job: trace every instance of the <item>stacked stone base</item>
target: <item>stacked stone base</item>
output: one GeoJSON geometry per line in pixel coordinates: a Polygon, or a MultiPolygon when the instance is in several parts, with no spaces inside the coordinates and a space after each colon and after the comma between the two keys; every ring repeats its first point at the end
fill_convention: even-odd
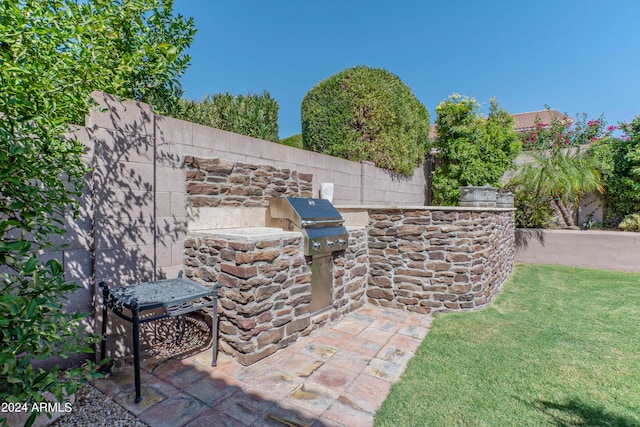
{"type": "Polygon", "coordinates": [[[366,234],[364,229],[351,231],[348,248],[333,254],[332,306],[321,314],[311,313],[311,257],[304,256],[301,233],[283,233],[287,236],[258,240],[238,241],[205,233],[191,233],[185,241],[185,277],[213,286],[218,281],[222,286],[219,294],[220,310],[220,350],[234,356],[242,365],[249,365],[287,346],[327,321],[333,320],[364,305],[366,300],[365,292],[367,267],[366,234]]]}

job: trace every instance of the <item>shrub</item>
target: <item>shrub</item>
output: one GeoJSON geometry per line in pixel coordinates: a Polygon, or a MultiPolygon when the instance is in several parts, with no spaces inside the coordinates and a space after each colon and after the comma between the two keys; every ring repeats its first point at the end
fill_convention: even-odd
{"type": "Polygon", "coordinates": [[[637,213],[633,214],[627,215],[619,225],[619,228],[625,231],[636,232],[640,232],[640,214],[637,213]]]}
{"type": "Polygon", "coordinates": [[[543,123],[537,118],[534,128],[520,132],[520,136],[525,150],[547,150],[559,147],[578,147],[589,144],[610,136],[616,127],[608,126],[602,114],[598,119],[593,119],[589,120],[586,113],[576,115],[574,122],[567,121],[563,116],[548,114],[555,118],[549,123],[543,123]]]}
{"type": "Polygon", "coordinates": [[[426,109],[415,97],[411,91],[398,77],[383,69],[373,69],[366,66],[357,66],[338,73],[319,83],[306,94],[301,104],[302,138],[305,147],[314,151],[354,161],[372,161],[376,166],[407,175],[412,175],[415,167],[422,161],[429,147],[428,135],[429,127],[429,115],[426,109]]]}
{"type": "Polygon", "coordinates": [[[302,135],[300,134],[296,134],[289,137],[280,140],[279,143],[289,146],[302,149],[304,148],[304,145],[302,139],[302,135]]]}
{"type": "Polygon", "coordinates": [[[436,128],[437,136],[434,142],[441,164],[437,166],[433,176],[434,203],[445,205],[458,205],[460,197],[459,186],[467,186],[486,185],[499,186],[500,179],[511,166],[520,151],[520,144],[517,134],[513,128],[513,117],[506,111],[500,108],[496,100],[491,100],[491,107],[488,117],[482,117],[478,112],[479,104],[473,99],[454,94],[446,100],[440,103],[437,108],[436,128]]]}
{"type": "Polygon", "coordinates": [[[621,218],[640,211],[640,116],[638,116],[630,123],[620,123],[620,129],[625,133],[619,138],[604,138],[593,144],[590,150],[590,154],[598,163],[602,173],[605,191],[603,197],[608,219],[614,223],[619,222],[621,218]]]}
{"type": "MultiPolygon", "coordinates": [[[[65,358],[73,354],[91,352],[91,341],[82,330],[80,321],[86,314],[64,312],[63,302],[78,286],[67,281],[61,263],[50,257],[65,231],[65,219],[77,214],[86,169],[81,157],[86,149],[81,142],[69,136],[69,125],[81,123],[90,105],[90,92],[97,89],[105,90],[117,95],[153,103],[161,111],[170,110],[179,92],[179,79],[189,59],[181,53],[189,44],[194,31],[191,21],[172,17],[172,1],[160,2],[152,0],[102,1],[49,0],[33,1],[0,0],[0,150],[0,326],[0,402],[19,402],[28,406],[44,400],[43,392],[52,392],[59,401],[65,393],[72,394],[83,381],[82,368],[66,371],[74,380],[60,383],[57,366],[49,371],[34,368],[33,361],[55,357],[65,358]]],[[[33,412],[27,423],[32,423],[38,412],[33,412]]],[[[0,423],[6,421],[0,413],[0,423]]]]}
{"type": "Polygon", "coordinates": [[[227,93],[207,96],[201,101],[189,100],[185,99],[181,100],[181,112],[177,115],[181,119],[256,138],[274,142],[278,142],[278,114],[279,106],[277,101],[265,90],[262,94],[234,95],[227,93]]]}

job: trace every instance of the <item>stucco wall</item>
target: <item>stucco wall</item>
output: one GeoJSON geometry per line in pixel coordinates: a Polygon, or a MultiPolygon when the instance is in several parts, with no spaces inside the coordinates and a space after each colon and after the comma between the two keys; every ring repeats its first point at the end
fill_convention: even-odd
{"type": "Polygon", "coordinates": [[[640,272],[640,233],[592,230],[588,231],[576,230],[538,230],[518,229],[516,233],[516,261],[524,263],[551,264],[634,272],[640,272]]]}

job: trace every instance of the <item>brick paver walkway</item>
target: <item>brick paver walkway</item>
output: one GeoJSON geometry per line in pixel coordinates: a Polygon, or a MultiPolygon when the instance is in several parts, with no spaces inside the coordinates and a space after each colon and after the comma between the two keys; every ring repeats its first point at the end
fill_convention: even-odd
{"type": "Polygon", "coordinates": [[[109,378],[94,381],[95,386],[146,423],[154,427],[203,426],[290,426],[363,427],[373,425],[374,414],[386,397],[392,384],[398,380],[421,342],[429,331],[432,320],[431,316],[370,306],[366,306],[337,321],[315,331],[286,348],[248,367],[242,366],[227,355],[221,354],[216,367],[210,367],[211,352],[207,351],[185,359],[143,364],[142,379],[142,402],[134,404],[133,368],[116,369],[109,378]]]}

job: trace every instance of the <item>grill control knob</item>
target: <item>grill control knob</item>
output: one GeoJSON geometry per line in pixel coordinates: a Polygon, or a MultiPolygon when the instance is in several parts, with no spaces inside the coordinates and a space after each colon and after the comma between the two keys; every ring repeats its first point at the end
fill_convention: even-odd
{"type": "Polygon", "coordinates": [[[346,245],[346,241],[343,239],[339,239],[338,241],[339,245],[343,246],[346,245]]]}
{"type": "Polygon", "coordinates": [[[327,241],[327,246],[329,247],[333,247],[335,243],[334,241],[328,240],[327,241]]]}
{"type": "Polygon", "coordinates": [[[314,241],[312,244],[313,248],[313,249],[318,250],[320,249],[321,245],[319,242],[314,241]]]}

